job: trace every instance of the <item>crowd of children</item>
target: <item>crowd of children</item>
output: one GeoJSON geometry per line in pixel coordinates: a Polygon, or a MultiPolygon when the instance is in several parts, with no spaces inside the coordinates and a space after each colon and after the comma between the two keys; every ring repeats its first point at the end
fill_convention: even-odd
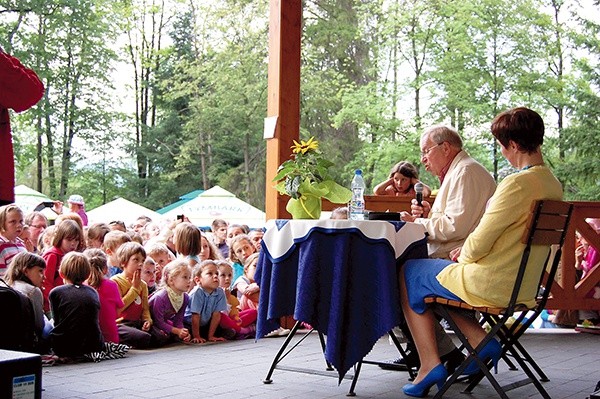
{"type": "Polygon", "coordinates": [[[161,226],[142,216],[128,230],[123,222],[95,223],[85,227],[77,213],[62,214],[51,227],[43,214],[36,212],[26,217],[18,206],[12,204],[0,207],[0,275],[8,285],[30,300],[33,311],[33,350],[43,355],[45,364],[87,360],[96,361],[123,357],[130,348],[142,349],[159,347],[172,342],[196,343],[213,342],[254,337],[257,315],[259,288],[253,280],[263,232],[217,219],[213,223],[211,232],[206,234],[188,221],[169,222],[161,226]]]}

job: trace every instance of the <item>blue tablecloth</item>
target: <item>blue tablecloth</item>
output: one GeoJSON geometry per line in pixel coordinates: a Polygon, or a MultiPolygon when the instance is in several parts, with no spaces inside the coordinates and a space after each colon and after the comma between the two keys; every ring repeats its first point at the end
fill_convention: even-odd
{"type": "Polygon", "coordinates": [[[325,357],[337,370],[341,379],[352,366],[368,354],[378,339],[399,323],[399,309],[397,265],[409,258],[427,258],[426,235],[422,226],[417,224],[389,221],[305,220],[273,220],[268,222],[256,273],[256,279],[261,288],[258,313],[257,339],[279,327],[279,317],[293,315],[295,319],[306,322],[327,336],[325,357]]]}

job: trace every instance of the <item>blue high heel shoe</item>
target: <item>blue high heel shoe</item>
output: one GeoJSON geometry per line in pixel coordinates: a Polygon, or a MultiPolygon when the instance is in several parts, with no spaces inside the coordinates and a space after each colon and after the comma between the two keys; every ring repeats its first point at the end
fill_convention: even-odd
{"type": "Polygon", "coordinates": [[[402,389],[404,393],[409,396],[422,398],[426,396],[433,385],[437,383],[438,389],[441,389],[448,376],[447,371],[443,364],[439,364],[428,373],[422,381],[416,384],[406,384],[402,389]]]}
{"type": "MultiPolygon", "coordinates": [[[[485,345],[481,350],[479,354],[479,358],[485,363],[491,359],[494,367],[494,371],[497,375],[497,365],[502,353],[502,348],[500,344],[494,339],[493,339],[485,345]]],[[[461,375],[468,375],[468,376],[476,374],[480,371],[480,369],[476,361],[472,360],[463,371],[461,375]]]]}

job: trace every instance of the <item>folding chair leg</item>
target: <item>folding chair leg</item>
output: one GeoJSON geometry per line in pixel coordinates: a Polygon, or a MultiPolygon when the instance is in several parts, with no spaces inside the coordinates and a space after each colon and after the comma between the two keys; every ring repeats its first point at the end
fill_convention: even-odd
{"type": "Polygon", "coordinates": [[[514,341],[513,344],[524,359],[524,360],[528,362],[530,366],[534,369],[539,376],[539,380],[543,382],[547,382],[550,380],[547,376],[531,356],[527,351],[521,344],[519,341],[514,341]]]}
{"type": "MultiPolygon", "coordinates": [[[[407,354],[400,342],[392,330],[387,333],[401,355],[403,359],[407,359],[407,354]]],[[[409,375],[410,380],[415,380],[413,379],[417,376],[414,370],[410,367],[409,368],[407,363],[407,368],[409,375]]]]}

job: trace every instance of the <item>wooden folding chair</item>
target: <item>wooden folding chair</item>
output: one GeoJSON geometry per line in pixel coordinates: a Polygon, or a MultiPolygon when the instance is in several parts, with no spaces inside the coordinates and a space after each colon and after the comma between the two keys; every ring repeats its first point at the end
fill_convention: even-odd
{"type": "Polygon", "coordinates": [[[543,310],[549,296],[561,256],[562,248],[573,207],[569,202],[544,200],[534,202],[531,215],[522,241],[526,246],[523,253],[511,297],[506,306],[502,308],[474,307],[462,302],[436,297],[426,298],[425,302],[436,312],[446,319],[470,355],[450,377],[433,398],[440,398],[457,379],[471,361],[475,361],[482,372],[473,377],[465,392],[469,392],[486,376],[501,398],[508,398],[505,392],[532,382],[544,398],[551,398],[539,381],[548,381],[547,377],[518,340],[543,310]],[[503,358],[510,356],[517,362],[527,376],[524,380],[501,387],[489,370],[489,366],[477,355],[490,340],[496,338],[500,341],[503,358]],[[531,249],[533,245],[556,246],[549,253],[544,264],[547,267],[540,267],[539,285],[540,289],[536,298],[536,305],[532,308],[516,302],[521,288],[531,249]],[[452,318],[451,311],[457,309],[477,310],[490,325],[490,330],[480,344],[475,349],[469,343],[452,318]],[[516,312],[521,312],[511,324],[506,323],[516,312]],[[536,376],[530,367],[538,373],[540,380],[536,376]]]}

